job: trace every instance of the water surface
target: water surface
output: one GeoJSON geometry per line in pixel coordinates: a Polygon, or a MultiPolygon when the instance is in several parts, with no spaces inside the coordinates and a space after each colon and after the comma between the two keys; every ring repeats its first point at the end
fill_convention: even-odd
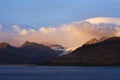
{"type": "Polygon", "coordinates": [[[0,80],[120,80],[120,67],[62,67],[46,66],[35,66],[31,67],[25,66],[1,66],[0,69],[0,80]]]}

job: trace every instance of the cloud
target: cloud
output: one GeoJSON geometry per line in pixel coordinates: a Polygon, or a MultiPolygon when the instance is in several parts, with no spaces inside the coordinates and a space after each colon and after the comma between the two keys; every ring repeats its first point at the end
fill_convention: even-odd
{"type": "Polygon", "coordinates": [[[66,47],[72,48],[81,46],[82,45],[87,41],[93,38],[99,38],[104,37],[108,36],[106,37],[116,36],[120,36],[120,27],[117,25],[112,26],[108,24],[109,25],[105,24],[100,25],[94,24],[92,24],[88,22],[84,21],[79,21],[81,22],[74,22],[70,24],[63,25],[58,27],[41,27],[41,28],[37,30],[33,29],[28,29],[22,28],[21,30],[20,26],[16,25],[14,25],[13,24],[11,33],[0,32],[0,38],[1,36],[0,42],[6,41],[7,42],[15,46],[19,46],[23,44],[26,41],[31,41],[41,43],[53,43],[53,44],[55,43],[60,44],[66,47]]]}
{"type": "Polygon", "coordinates": [[[120,18],[116,18],[108,17],[94,17],[96,18],[92,18],[85,20],[88,22],[92,24],[97,24],[106,23],[113,24],[120,25],[120,18]]]}
{"type": "Polygon", "coordinates": [[[2,25],[0,25],[0,29],[2,29],[2,25]]]}
{"type": "Polygon", "coordinates": [[[18,32],[22,29],[17,25],[13,25],[12,28],[14,31],[18,32]]]}

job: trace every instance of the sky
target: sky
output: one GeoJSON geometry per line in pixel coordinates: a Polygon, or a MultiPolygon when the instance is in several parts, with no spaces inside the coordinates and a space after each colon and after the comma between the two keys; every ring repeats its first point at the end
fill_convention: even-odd
{"type": "Polygon", "coordinates": [[[0,43],[2,42],[6,42],[13,46],[17,46],[18,47],[22,45],[25,41],[36,42],[42,44],[59,44],[65,47],[72,49],[72,50],[76,48],[81,46],[88,41],[93,38],[95,38],[99,39],[103,37],[107,37],[120,36],[120,0],[0,0],[0,43]]]}
{"type": "Polygon", "coordinates": [[[57,27],[58,26],[69,23],[82,20],[89,18],[96,17],[115,17],[120,18],[120,0],[0,0],[0,24],[16,24],[29,25],[35,28],[38,28],[44,26],[46,27],[53,26],[57,27]]]}

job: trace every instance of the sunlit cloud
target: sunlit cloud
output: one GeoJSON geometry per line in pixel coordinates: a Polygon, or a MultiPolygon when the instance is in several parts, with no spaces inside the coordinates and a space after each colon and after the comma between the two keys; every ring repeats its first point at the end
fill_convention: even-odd
{"type": "Polygon", "coordinates": [[[98,39],[102,37],[103,37],[120,36],[120,28],[117,23],[117,25],[112,25],[112,26],[108,24],[109,25],[105,24],[100,25],[98,24],[93,24],[87,21],[81,21],[79,22],[74,22],[70,24],[63,25],[58,27],[42,27],[37,30],[33,29],[29,29],[21,28],[19,27],[21,26],[15,25],[12,26],[12,30],[11,33],[6,33],[2,31],[0,33],[0,38],[1,36],[0,42],[6,41],[7,42],[15,46],[19,46],[23,44],[26,41],[30,41],[40,43],[47,43],[60,44],[66,47],[72,48],[76,48],[82,45],[87,41],[93,38],[98,38],[98,39]]]}

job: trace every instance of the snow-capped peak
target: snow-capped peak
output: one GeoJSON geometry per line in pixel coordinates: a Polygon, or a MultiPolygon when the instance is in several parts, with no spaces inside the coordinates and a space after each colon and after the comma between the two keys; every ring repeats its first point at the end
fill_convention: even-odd
{"type": "Polygon", "coordinates": [[[92,24],[97,24],[98,25],[102,23],[113,24],[120,25],[120,18],[116,18],[108,17],[97,17],[93,18],[90,18],[84,21],[91,23],[92,24]]]}

